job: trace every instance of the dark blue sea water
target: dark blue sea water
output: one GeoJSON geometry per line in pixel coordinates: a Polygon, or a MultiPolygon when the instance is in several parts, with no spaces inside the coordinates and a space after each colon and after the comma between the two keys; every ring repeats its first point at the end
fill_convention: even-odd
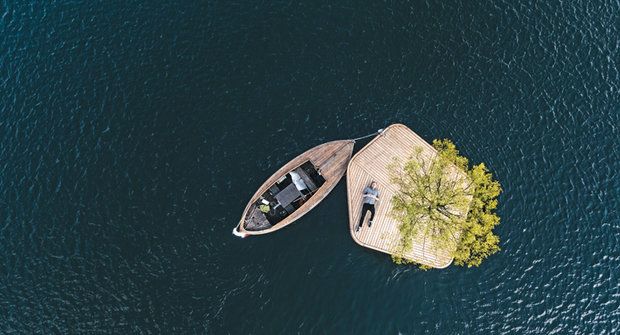
{"type": "Polygon", "coordinates": [[[283,1],[4,1],[0,3],[0,334],[295,334],[616,334],[620,332],[620,2],[610,1],[359,2],[283,1]],[[324,141],[360,136],[395,122],[404,123],[426,139],[450,137],[473,162],[485,162],[505,188],[499,205],[501,250],[477,269],[451,268],[426,272],[392,264],[388,256],[358,247],[349,236],[344,181],[312,212],[293,225],[268,236],[241,240],[230,235],[248,199],[265,178],[297,154],[324,141]]]}

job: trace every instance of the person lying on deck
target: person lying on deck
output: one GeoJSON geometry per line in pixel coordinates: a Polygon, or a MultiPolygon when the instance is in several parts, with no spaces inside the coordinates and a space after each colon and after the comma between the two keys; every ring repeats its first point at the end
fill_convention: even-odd
{"type": "Polygon", "coordinates": [[[362,212],[359,223],[356,228],[356,232],[359,231],[363,223],[364,217],[367,211],[370,211],[371,215],[368,223],[368,227],[371,227],[375,213],[375,202],[379,200],[379,196],[380,192],[378,190],[376,181],[372,181],[369,187],[366,187],[363,192],[363,203],[362,212]]]}

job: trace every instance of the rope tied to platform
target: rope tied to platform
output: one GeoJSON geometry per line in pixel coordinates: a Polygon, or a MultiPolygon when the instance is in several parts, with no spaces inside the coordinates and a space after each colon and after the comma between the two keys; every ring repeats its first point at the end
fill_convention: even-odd
{"type": "Polygon", "coordinates": [[[351,140],[354,142],[377,135],[381,135],[384,131],[386,129],[381,128],[375,132],[371,134],[370,134],[360,137],[351,140]]]}

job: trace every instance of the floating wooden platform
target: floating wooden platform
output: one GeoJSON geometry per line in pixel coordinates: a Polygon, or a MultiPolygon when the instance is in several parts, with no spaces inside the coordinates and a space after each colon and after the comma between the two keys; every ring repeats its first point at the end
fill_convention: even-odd
{"type": "MultiPolygon", "coordinates": [[[[382,135],[375,138],[355,155],[349,163],[347,173],[347,183],[349,218],[350,233],[355,241],[362,246],[386,253],[392,254],[398,245],[399,234],[398,229],[398,223],[390,214],[392,210],[391,200],[398,188],[390,182],[388,166],[397,157],[402,163],[411,156],[415,147],[423,148],[423,154],[436,155],[435,149],[428,143],[406,126],[399,124],[394,124],[385,129],[382,135]],[[373,180],[377,182],[380,193],[380,200],[376,205],[376,212],[372,227],[367,227],[368,217],[365,218],[364,224],[359,232],[354,232],[361,215],[363,189],[370,184],[373,180]]],[[[444,268],[450,265],[453,260],[448,250],[438,250],[427,241],[424,241],[424,236],[416,236],[411,251],[405,257],[418,263],[436,268],[444,268]]]]}

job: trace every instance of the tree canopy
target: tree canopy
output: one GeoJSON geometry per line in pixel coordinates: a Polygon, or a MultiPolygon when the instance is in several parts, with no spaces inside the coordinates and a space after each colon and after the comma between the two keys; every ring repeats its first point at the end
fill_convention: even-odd
{"type": "Polygon", "coordinates": [[[470,167],[468,159],[460,155],[456,147],[450,140],[433,140],[433,147],[437,150],[437,154],[429,154],[420,148],[415,148],[409,160],[403,163],[395,161],[390,167],[391,181],[399,188],[392,200],[393,206],[393,215],[399,222],[399,243],[392,260],[398,263],[411,262],[402,256],[413,248],[414,237],[422,236],[423,247],[449,252],[457,265],[478,266],[487,257],[499,251],[499,238],[491,231],[499,222],[499,218],[494,212],[501,189],[500,184],[492,178],[491,174],[483,163],[470,167]]]}

